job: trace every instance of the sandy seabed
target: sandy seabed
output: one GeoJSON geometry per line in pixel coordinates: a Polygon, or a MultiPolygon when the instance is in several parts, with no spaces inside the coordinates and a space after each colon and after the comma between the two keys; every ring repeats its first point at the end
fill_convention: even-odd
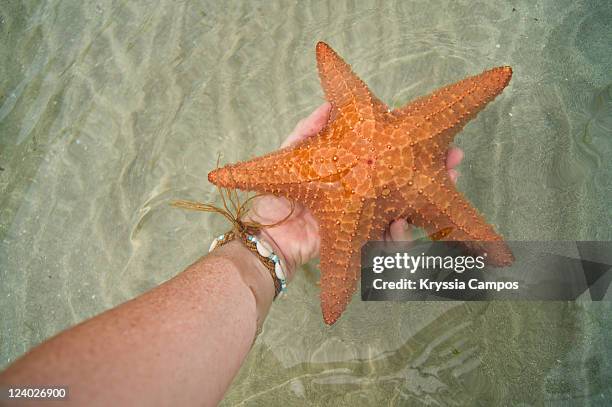
{"type": "MultiPolygon", "coordinates": [[[[466,154],[458,186],[508,240],[612,240],[612,75],[612,4],[605,1],[395,1],[380,3],[306,2],[246,3],[230,7],[217,2],[160,0],[154,7],[143,2],[67,1],[0,2],[0,366],[6,365],[34,345],[62,329],[132,297],[174,275],[203,254],[211,238],[227,228],[219,217],[180,211],[167,205],[175,198],[214,201],[216,194],[205,178],[220,152],[225,163],[274,150],[297,121],[323,102],[315,65],[314,44],[322,39],[336,49],[381,99],[395,108],[440,86],[498,65],[512,65],[515,74],[509,87],[455,139],[466,154]]],[[[285,405],[289,402],[329,405],[390,404],[507,404],[603,403],[612,397],[611,307],[609,303],[363,303],[356,297],[341,321],[331,328],[321,323],[316,269],[310,264],[290,287],[288,298],[275,304],[263,331],[224,403],[231,404],[285,405]]]]}

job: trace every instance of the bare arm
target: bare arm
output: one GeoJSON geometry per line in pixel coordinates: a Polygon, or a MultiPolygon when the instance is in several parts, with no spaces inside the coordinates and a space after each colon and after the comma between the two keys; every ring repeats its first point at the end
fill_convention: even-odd
{"type": "Polygon", "coordinates": [[[0,375],[1,385],[50,384],[69,386],[70,405],[148,405],[215,405],[220,401],[247,354],[255,337],[258,317],[262,321],[272,302],[274,291],[272,279],[261,262],[241,243],[234,241],[216,250],[210,255],[199,260],[179,275],[145,294],[62,333],[41,345],[19,360],[0,375]]]}

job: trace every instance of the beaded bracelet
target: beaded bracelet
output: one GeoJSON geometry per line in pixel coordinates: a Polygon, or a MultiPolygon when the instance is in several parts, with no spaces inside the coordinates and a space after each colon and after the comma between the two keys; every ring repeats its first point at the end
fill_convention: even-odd
{"type": "Polygon", "coordinates": [[[211,244],[209,250],[210,253],[217,247],[219,247],[233,240],[237,237],[243,237],[241,239],[247,248],[257,255],[260,260],[268,270],[273,280],[275,291],[274,300],[281,292],[286,293],[286,275],[283,269],[279,258],[272,249],[269,244],[253,235],[248,234],[240,235],[230,231],[215,238],[211,244]]]}

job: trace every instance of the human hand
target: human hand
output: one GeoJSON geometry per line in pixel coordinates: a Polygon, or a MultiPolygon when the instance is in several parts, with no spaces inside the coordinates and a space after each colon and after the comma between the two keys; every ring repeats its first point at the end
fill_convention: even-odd
{"type": "MultiPolygon", "coordinates": [[[[319,256],[320,240],[318,222],[310,210],[296,201],[293,206],[293,213],[284,221],[276,226],[261,228],[264,239],[276,247],[277,254],[284,260],[288,279],[291,280],[298,267],[312,259],[319,256]]],[[[251,210],[247,215],[247,220],[255,221],[265,225],[277,223],[288,216],[292,207],[291,202],[285,198],[272,195],[257,196],[253,201],[251,210]]],[[[328,121],[331,105],[327,102],[320,106],[305,119],[300,120],[294,129],[280,147],[287,147],[319,133],[328,121]]],[[[412,240],[412,228],[405,219],[398,219],[390,223],[383,237],[385,241],[407,241],[412,240]]],[[[456,182],[459,174],[455,168],[463,159],[463,151],[456,147],[451,147],[448,151],[446,164],[451,181],[456,182]]]]}

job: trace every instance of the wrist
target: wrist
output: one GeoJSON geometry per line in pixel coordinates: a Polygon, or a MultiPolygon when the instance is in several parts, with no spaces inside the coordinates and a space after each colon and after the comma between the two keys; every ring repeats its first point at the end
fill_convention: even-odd
{"type": "Polygon", "coordinates": [[[261,238],[272,247],[272,251],[280,258],[282,267],[287,280],[291,280],[295,271],[300,264],[293,251],[283,232],[275,227],[271,228],[265,227],[257,231],[261,238]]]}
{"type": "Polygon", "coordinates": [[[253,295],[255,303],[257,320],[257,329],[260,330],[271,306],[274,296],[275,291],[274,282],[271,277],[268,270],[265,266],[243,243],[238,240],[233,240],[212,251],[209,256],[222,258],[232,265],[242,281],[250,290],[253,295]]]}
{"type": "MultiPolygon", "coordinates": [[[[257,233],[262,239],[272,246],[272,250],[276,253],[281,260],[281,264],[288,280],[292,280],[297,268],[306,262],[300,252],[300,245],[296,245],[294,241],[290,238],[291,234],[287,232],[286,227],[295,228],[293,224],[289,226],[284,222],[276,226],[265,226],[279,221],[283,219],[282,216],[280,219],[264,217],[260,216],[257,212],[253,211],[248,213],[245,217],[245,221],[256,222],[264,225],[257,233]]],[[[294,222],[291,219],[286,222],[294,222]]]]}

